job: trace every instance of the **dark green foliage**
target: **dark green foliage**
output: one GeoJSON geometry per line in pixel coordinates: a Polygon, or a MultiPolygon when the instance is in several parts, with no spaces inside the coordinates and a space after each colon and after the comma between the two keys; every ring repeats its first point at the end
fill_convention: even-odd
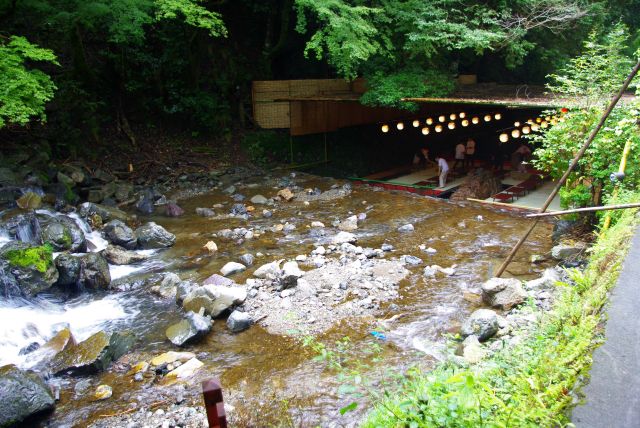
{"type": "Polygon", "coordinates": [[[451,75],[440,71],[436,69],[430,70],[418,70],[400,71],[396,73],[388,74],[381,72],[377,72],[368,78],[368,84],[371,89],[366,92],[361,98],[361,102],[366,105],[396,107],[416,111],[419,106],[415,103],[410,103],[401,101],[402,98],[419,96],[440,97],[450,94],[454,88],[454,81],[451,75]]]}

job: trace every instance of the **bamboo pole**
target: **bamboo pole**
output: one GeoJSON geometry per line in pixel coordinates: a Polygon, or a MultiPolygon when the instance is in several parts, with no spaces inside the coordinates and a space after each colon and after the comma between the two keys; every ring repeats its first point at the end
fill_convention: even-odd
{"type": "Polygon", "coordinates": [[[624,209],[640,208],[640,203],[632,203],[628,204],[622,204],[602,206],[592,207],[588,207],[559,211],[540,213],[535,213],[526,215],[527,218],[535,218],[542,217],[557,216],[576,213],[589,212],[624,209]]]}
{"type": "MultiPolygon", "coordinates": [[[[625,172],[627,159],[630,152],[631,144],[631,140],[626,140],[622,155],[618,172],[622,174],[625,172]]],[[[605,219],[602,229],[602,231],[606,230],[610,226],[611,218],[610,213],[607,213],[605,219]]],[[[619,191],[619,183],[616,183],[612,199],[614,202],[616,198],[619,191]]]]}
{"type": "MultiPolygon", "coordinates": [[[[611,101],[598,123],[574,158],[568,168],[560,179],[539,211],[544,213],[552,201],[590,145],[606,121],[613,109],[629,86],[632,80],[636,75],[640,68],[640,60],[631,71],[617,94],[611,101]]],[[[517,252],[529,236],[537,224],[540,218],[536,217],[526,233],[520,239],[502,264],[499,268],[495,276],[500,277],[504,272],[509,264],[513,259],[517,252]]]]}

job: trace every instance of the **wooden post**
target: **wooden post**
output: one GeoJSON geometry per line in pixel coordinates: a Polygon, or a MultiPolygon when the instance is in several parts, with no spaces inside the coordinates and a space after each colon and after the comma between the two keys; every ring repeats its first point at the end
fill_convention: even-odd
{"type": "Polygon", "coordinates": [[[203,381],[202,384],[204,403],[207,414],[208,423],[210,428],[227,428],[227,422],[222,393],[222,389],[220,383],[217,379],[210,378],[203,381]]]}
{"type": "MultiPolygon", "coordinates": [[[[606,121],[615,106],[629,86],[629,85],[640,69],[640,60],[634,67],[622,86],[617,95],[613,98],[596,126],[592,131],[587,139],[570,164],[568,168],[560,179],[547,199],[544,203],[540,210],[541,213],[546,211],[554,198],[566,181],[570,174],[576,166],[606,121]]],[[[519,249],[531,233],[539,221],[539,218],[535,218],[532,224],[516,244],[511,251],[496,273],[495,277],[500,277],[504,272],[509,264],[513,259],[519,249]]]]}

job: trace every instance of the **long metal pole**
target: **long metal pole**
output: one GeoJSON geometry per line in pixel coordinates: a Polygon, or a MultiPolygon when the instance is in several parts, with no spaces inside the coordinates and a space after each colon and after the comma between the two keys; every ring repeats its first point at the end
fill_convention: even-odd
{"type": "Polygon", "coordinates": [[[632,203],[628,204],[623,204],[602,206],[592,207],[587,207],[575,209],[542,213],[535,213],[526,215],[527,218],[535,218],[542,217],[557,216],[576,213],[601,211],[610,210],[626,209],[635,208],[640,208],[640,203],[632,203]]]}
{"type": "MultiPolygon", "coordinates": [[[[629,86],[629,85],[640,69],[640,60],[634,67],[628,76],[617,95],[611,101],[608,107],[605,111],[597,125],[592,131],[588,138],[573,159],[569,167],[560,179],[547,199],[539,211],[544,213],[548,207],[580,160],[602,127],[615,106],[629,86]]],[[[528,229],[511,251],[496,273],[496,277],[500,277],[504,272],[520,248],[527,239],[539,221],[539,218],[536,218],[528,229]]]]}

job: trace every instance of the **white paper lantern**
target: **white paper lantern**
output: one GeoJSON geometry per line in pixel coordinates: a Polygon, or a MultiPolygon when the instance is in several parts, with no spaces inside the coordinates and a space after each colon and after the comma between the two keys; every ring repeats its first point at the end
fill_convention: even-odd
{"type": "Polygon", "coordinates": [[[509,139],[508,134],[505,133],[501,133],[499,137],[499,141],[503,143],[506,143],[508,140],[509,139]]]}
{"type": "Polygon", "coordinates": [[[520,131],[519,129],[515,129],[511,131],[511,135],[513,138],[517,138],[520,137],[520,131]]]}
{"type": "Polygon", "coordinates": [[[440,121],[438,122],[445,122],[446,118],[444,115],[440,115],[442,116],[439,116],[438,120],[440,121]]]}
{"type": "Polygon", "coordinates": [[[387,133],[389,130],[389,126],[386,124],[385,124],[381,126],[381,130],[383,133],[387,133]]]}
{"type": "Polygon", "coordinates": [[[441,125],[436,125],[435,127],[435,131],[438,133],[442,132],[442,128],[443,129],[441,125]]]}
{"type": "Polygon", "coordinates": [[[494,116],[494,117],[496,120],[500,120],[502,117],[503,116],[499,113],[496,113],[494,116]]]}
{"type": "Polygon", "coordinates": [[[461,125],[464,127],[467,127],[469,125],[469,121],[466,119],[465,119],[461,121],[461,125]]]}
{"type": "Polygon", "coordinates": [[[396,126],[398,130],[402,130],[404,129],[404,125],[403,122],[398,122],[396,126]]]}
{"type": "Polygon", "coordinates": [[[472,123],[474,124],[478,124],[479,122],[479,118],[477,117],[473,117],[472,119],[472,123]]]}
{"type": "Polygon", "coordinates": [[[420,124],[419,120],[413,120],[412,125],[417,128],[420,124]]]}
{"type": "Polygon", "coordinates": [[[453,114],[450,114],[449,119],[452,120],[456,120],[457,116],[455,113],[451,113],[453,114]]]}
{"type": "Polygon", "coordinates": [[[464,119],[466,117],[466,113],[464,112],[460,112],[458,116],[460,117],[458,118],[464,119]]]}
{"type": "Polygon", "coordinates": [[[427,118],[426,120],[426,124],[428,125],[432,125],[433,123],[433,119],[431,118],[427,118]]]}
{"type": "Polygon", "coordinates": [[[428,135],[430,131],[428,127],[423,127],[421,131],[423,135],[428,135]]]}
{"type": "Polygon", "coordinates": [[[525,134],[529,134],[531,132],[531,128],[528,126],[524,126],[522,129],[522,133],[525,134]]]}
{"type": "Polygon", "coordinates": [[[490,122],[492,118],[491,115],[485,115],[484,117],[484,121],[486,122],[490,122]]]}
{"type": "Polygon", "coordinates": [[[455,123],[453,122],[449,122],[448,125],[447,125],[450,130],[456,129],[455,128],[455,123]]]}
{"type": "Polygon", "coordinates": [[[514,126],[517,127],[518,127],[522,124],[518,121],[516,121],[515,123],[514,121],[514,126]]]}

